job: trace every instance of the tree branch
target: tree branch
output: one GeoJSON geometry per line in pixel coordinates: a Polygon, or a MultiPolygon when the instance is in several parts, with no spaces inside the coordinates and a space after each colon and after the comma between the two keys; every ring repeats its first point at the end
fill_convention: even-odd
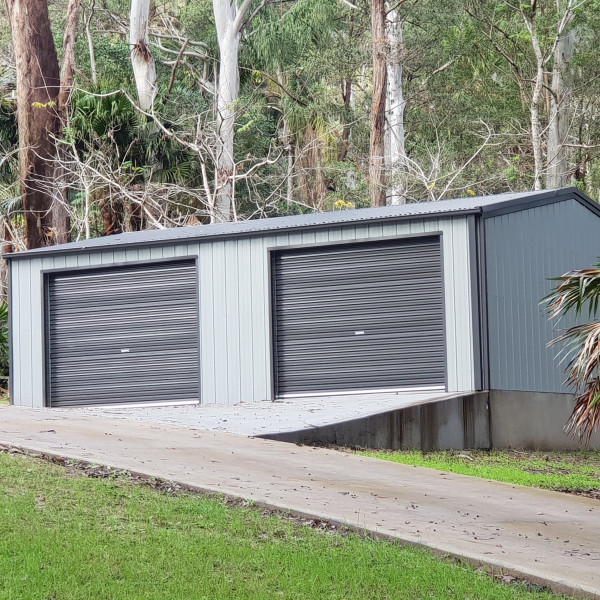
{"type": "MultiPolygon", "coordinates": [[[[251,6],[253,0],[244,0],[241,6],[237,9],[237,13],[235,19],[233,23],[233,29],[236,34],[241,32],[245,24],[244,22],[245,16],[251,6]]],[[[266,3],[266,0],[262,0],[262,1],[258,8],[253,12],[251,16],[253,17],[257,11],[261,9],[266,3]]],[[[229,2],[231,0],[221,0],[229,2]]],[[[237,0],[232,1],[237,2],[237,0]]]]}
{"type": "Polygon", "coordinates": [[[176,71],[184,53],[188,43],[187,39],[183,44],[175,62],[172,69],[170,80],[167,92],[167,97],[171,92],[174,84],[176,71]]]}
{"type": "Polygon", "coordinates": [[[407,1],[408,0],[399,0],[397,3],[384,12],[386,17],[392,12],[397,9],[407,1]]]}

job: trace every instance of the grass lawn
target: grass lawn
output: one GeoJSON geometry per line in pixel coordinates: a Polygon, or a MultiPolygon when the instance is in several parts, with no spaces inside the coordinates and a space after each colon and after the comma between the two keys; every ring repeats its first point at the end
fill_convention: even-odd
{"type": "Polygon", "coordinates": [[[444,451],[424,453],[420,451],[356,451],[362,455],[412,465],[433,468],[443,471],[475,476],[510,483],[570,492],[587,493],[600,496],[600,451],[548,452],[481,451],[444,451]]]}
{"type": "Polygon", "coordinates": [[[545,591],[527,591],[523,585],[506,585],[453,561],[436,558],[425,550],[393,543],[363,539],[356,535],[322,531],[251,507],[229,506],[225,500],[209,496],[162,492],[120,477],[90,478],[76,471],[23,456],[0,453],[0,596],[3,600],[136,599],[295,599],[367,600],[458,599],[542,599],[558,598],[545,591]]]}

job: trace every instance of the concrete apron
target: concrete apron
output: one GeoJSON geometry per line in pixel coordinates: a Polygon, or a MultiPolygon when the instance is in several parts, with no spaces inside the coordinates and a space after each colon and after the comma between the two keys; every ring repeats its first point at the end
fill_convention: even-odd
{"type": "Polygon", "coordinates": [[[0,407],[0,445],[92,462],[145,475],[174,481],[196,489],[249,499],[262,505],[340,523],[355,529],[424,546],[467,559],[474,564],[484,564],[578,596],[600,598],[600,502],[591,499],[478,479],[354,456],[328,450],[221,433],[39,409],[0,407]]]}
{"type": "Polygon", "coordinates": [[[406,448],[435,449],[490,448],[488,392],[476,392],[450,393],[435,391],[414,390],[391,393],[377,393],[295,398],[251,403],[212,405],[208,404],[163,406],[151,405],[107,406],[54,409],[91,415],[190,427],[196,429],[227,432],[295,443],[394,449],[406,448]]]}

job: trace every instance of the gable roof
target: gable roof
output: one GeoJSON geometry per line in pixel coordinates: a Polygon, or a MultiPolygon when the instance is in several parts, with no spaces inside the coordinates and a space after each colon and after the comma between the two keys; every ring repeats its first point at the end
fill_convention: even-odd
{"type": "Polygon", "coordinates": [[[307,214],[204,225],[139,231],[108,236],[3,255],[6,260],[26,259],[53,254],[65,254],[81,251],[97,251],[135,246],[152,246],[168,243],[199,241],[214,238],[246,237],[274,232],[302,229],[319,229],[347,224],[367,222],[372,223],[418,219],[466,214],[480,214],[487,218],[502,214],[524,210],[538,206],[573,199],[579,202],[600,217],[600,206],[576,188],[565,188],[556,190],[510,193],[390,206],[307,214]]]}

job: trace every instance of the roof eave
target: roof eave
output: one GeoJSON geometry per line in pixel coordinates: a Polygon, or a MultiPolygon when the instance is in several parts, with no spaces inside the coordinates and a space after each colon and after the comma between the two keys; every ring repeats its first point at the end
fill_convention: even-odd
{"type": "Polygon", "coordinates": [[[534,208],[545,205],[573,198],[600,217],[600,205],[593,201],[576,187],[565,188],[546,191],[542,191],[538,194],[504,202],[504,203],[482,207],[482,212],[485,219],[534,208]]]}
{"type": "Polygon", "coordinates": [[[137,248],[154,247],[169,244],[201,243],[205,241],[212,241],[216,239],[240,239],[281,233],[294,232],[299,230],[308,231],[316,231],[336,227],[360,224],[376,224],[432,218],[443,218],[476,214],[481,214],[481,207],[427,214],[417,214],[365,219],[349,220],[345,222],[290,226],[271,229],[259,229],[255,231],[245,231],[238,233],[233,232],[224,234],[220,233],[206,235],[192,236],[185,238],[164,239],[149,241],[131,241],[105,246],[96,246],[69,248],[61,248],[61,246],[48,247],[21,252],[4,254],[2,258],[7,261],[32,259],[47,256],[57,256],[81,253],[94,253],[121,250],[128,248],[137,248]]]}

